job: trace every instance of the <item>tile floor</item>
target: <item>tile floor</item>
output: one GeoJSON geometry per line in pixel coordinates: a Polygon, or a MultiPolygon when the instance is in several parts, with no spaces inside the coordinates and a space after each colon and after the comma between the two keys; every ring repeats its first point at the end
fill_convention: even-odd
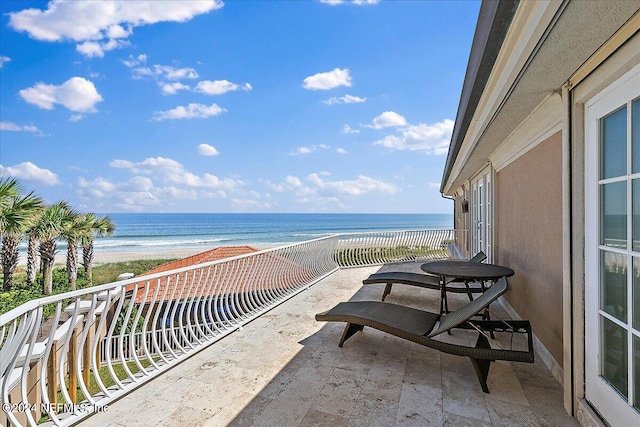
{"type": "MultiPolygon", "coordinates": [[[[86,419],[80,426],[107,426],[111,427],[158,426],[210,427],[219,426],[482,426],[579,426],[577,420],[567,415],[562,406],[562,391],[559,384],[541,362],[530,364],[499,362],[492,364],[488,383],[491,394],[483,394],[469,359],[441,353],[368,328],[352,337],[341,349],[337,345],[344,324],[315,322],[314,315],[330,308],[338,302],[351,299],[379,299],[384,285],[361,286],[361,281],[377,267],[340,270],[236,332],[197,354],[108,407],[108,411],[86,419]]],[[[438,306],[437,292],[397,284],[387,300],[434,311],[438,306]]],[[[470,345],[475,339],[473,332],[457,331],[443,339],[470,345]]],[[[451,309],[465,301],[466,296],[453,296],[450,300],[451,309]]],[[[508,337],[502,337],[499,342],[509,346],[508,337]]],[[[493,310],[499,313],[501,308],[495,304],[493,310]]]]}

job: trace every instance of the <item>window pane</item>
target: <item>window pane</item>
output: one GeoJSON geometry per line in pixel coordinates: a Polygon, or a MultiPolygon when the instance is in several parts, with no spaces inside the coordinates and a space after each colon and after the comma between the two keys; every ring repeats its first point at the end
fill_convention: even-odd
{"type": "Polygon", "coordinates": [[[601,134],[602,170],[601,176],[603,179],[625,175],[627,174],[627,109],[624,107],[601,120],[601,134]]]}
{"type": "Polygon", "coordinates": [[[634,388],[634,394],[635,398],[634,404],[635,408],[640,409],[640,338],[634,335],[633,340],[633,354],[634,374],[633,378],[634,388]]]}
{"type": "Polygon", "coordinates": [[[628,368],[627,335],[627,331],[605,318],[601,316],[601,329],[602,333],[601,348],[602,362],[601,373],[602,377],[608,381],[620,394],[626,397],[628,396],[628,368]]]}
{"type": "Polygon", "coordinates": [[[640,251],[640,179],[634,179],[632,185],[632,250],[636,251],[640,251]]]}
{"type": "Polygon", "coordinates": [[[614,113],[610,114],[600,121],[602,127],[601,131],[602,149],[602,178],[611,178],[627,174],[627,107],[624,107],[614,113]]]}
{"type": "Polygon", "coordinates": [[[640,258],[635,258],[634,256],[633,263],[633,304],[632,325],[636,330],[640,331],[640,258]]]}
{"type": "Polygon", "coordinates": [[[627,259],[625,255],[616,254],[607,252],[602,252],[601,260],[602,260],[601,268],[602,276],[600,292],[600,308],[611,315],[625,323],[627,322],[627,259]]]}
{"type": "Polygon", "coordinates": [[[633,172],[640,172],[640,98],[632,103],[632,139],[633,161],[633,172]]]}
{"type": "Polygon", "coordinates": [[[602,223],[601,227],[602,231],[601,238],[601,244],[619,248],[627,249],[627,245],[626,241],[627,237],[627,204],[626,181],[602,185],[602,197],[601,201],[602,211],[601,219],[602,223]]]}

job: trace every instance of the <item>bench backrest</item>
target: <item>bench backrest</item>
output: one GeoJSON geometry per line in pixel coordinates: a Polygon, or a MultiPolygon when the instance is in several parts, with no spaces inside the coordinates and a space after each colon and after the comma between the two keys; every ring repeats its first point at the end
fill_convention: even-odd
{"type": "Polygon", "coordinates": [[[507,291],[508,287],[506,277],[500,279],[480,296],[459,309],[448,314],[440,316],[440,322],[437,328],[430,332],[428,336],[433,337],[449,330],[468,321],[470,318],[479,313],[487,307],[494,301],[507,291]]]}

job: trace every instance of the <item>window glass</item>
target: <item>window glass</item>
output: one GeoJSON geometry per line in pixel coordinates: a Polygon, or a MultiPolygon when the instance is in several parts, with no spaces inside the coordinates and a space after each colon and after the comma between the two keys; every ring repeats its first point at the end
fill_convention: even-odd
{"type": "Polygon", "coordinates": [[[626,175],[627,171],[627,111],[626,106],[607,116],[601,120],[601,143],[602,163],[601,178],[604,179],[626,175]]]}
{"type": "Polygon", "coordinates": [[[633,354],[634,374],[633,381],[635,386],[634,395],[635,396],[634,403],[634,407],[640,410],[640,338],[637,336],[633,336],[633,354]]]}
{"type": "Polygon", "coordinates": [[[632,182],[632,251],[640,251],[640,179],[634,179],[632,182]]]}
{"type": "Polygon", "coordinates": [[[600,290],[600,308],[604,311],[625,323],[627,322],[627,256],[603,251],[601,258],[601,272],[602,276],[600,290]]]}
{"type": "Polygon", "coordinates": [[[640,98],[632,103],[632,133],[633,173],[640,172],[640,98]]]}
{"type": "Polygon", "coordinates": [[[640,258],[633,257],[633,302],[632,306],[633,310],[632,317],[632,325],[635,330],[640,331],[640,258]]]}
{"type": "Polygon", "coordinates": [[[602,185],[601,212],[601,244],[618,248],[627,249],[627,204],[626,181],[619,182],[602,185]]]}
{"type": "Polygon", "coordinates": [[[604,317],[601,317],[602,344],[601,351],[602,359],[601,374],[617,392],[626,397],[628,396],[628,370],[627,331],[604,317]]]}

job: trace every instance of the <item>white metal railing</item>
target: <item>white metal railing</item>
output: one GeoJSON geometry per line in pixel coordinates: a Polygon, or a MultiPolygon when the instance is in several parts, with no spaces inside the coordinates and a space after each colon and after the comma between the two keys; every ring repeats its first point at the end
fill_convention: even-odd
{"type": "Polygon", "coordinates": [[[225,259],[34,300],[0,316],[0,395],[3,411],[0,415],[0,425],[71,425],[94,412],[104,410],[108,404],[230,333],[342,267],[364,266],[403,260],[443,258],[447,256],[446,245],[456,239],[458,233],[451,230],[427,230],[374,233],[356,233],[336,235],[225,259]],[[54,312],[47,320],[44,311],[54,312]]]}
{"type": "MultiPolygon", "coordinates": [[[[356,267],[368,265],[379,265],[385,263],[424,259],[424,260],[444,258],[448,257],[447,244],[457,242],[463,242],[465,231],[461,230],[445,229],[447,230],[419,230],[340,234],[336,254],[336,262],[342,267],[356,267]]],[[[468,252],[463,255],[468,257],[468,252]]]]}

